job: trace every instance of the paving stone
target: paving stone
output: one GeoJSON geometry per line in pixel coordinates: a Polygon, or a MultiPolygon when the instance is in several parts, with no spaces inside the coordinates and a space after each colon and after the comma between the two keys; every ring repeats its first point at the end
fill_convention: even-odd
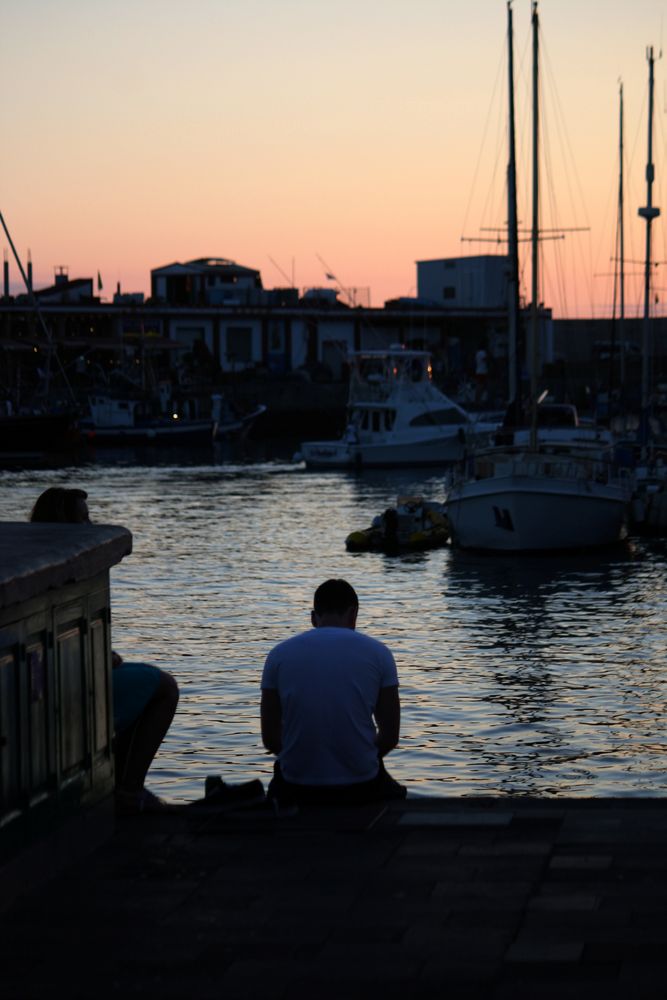
{"type": "Polygon", "coordinates": [[[613,859],[611,855],[594,855],[588,854],[582,855],[560,854],[553,857],[549,863],[549,867],[553,870],[583,870],[598,871],[608,869],[612,866],[613,859]]]}
{"type": "Polygon", "coordinates": [[[71,1000],[160,996],[161,1000],[184,997],[303,1000],[383,995],[384,1000],[420,1000],[449,994],[456,1000],[538,1000],[657,998],[667,995],[667,802],[497,799],[477,798],[396,803],[368,830],[357,816],[289,824],[219,822],[217,832],[208,824],[156,817],[121,825],[112,841],[55,879],[26,894],[0,916],[1,1000],[45,1000],[61,993],[71,1000]]]}
{"type": "Polygon", "coordinates": [[[511,945],[506,954],[506,959],[511,962],[542,963],[566,963],[579,962],[583,955],[584,945],[582,941],[553,939],[548,937],[537,937],[523,934],[511,945]]]}
{"type": "Polygon", "coordinates": [[[545,857],[552,849],[551,841],[510,840],[497,842],[489,845],[463,845],[460,850],[460,857],[487,857],[491,858],[514,857],[545,857]]]}
{"type": "Polygon", "coordinates": [[[512,813],[508,812],[488,813],[479,813],[475,811],[469,811],[456,813],[434,812],[421,812],[417,814],[405,813],[398,821],[399,826],[406,827],[424,826],[429,827],[497,827],[508,826],[512,819],[512,813]]]}
{"type": "Polygon", "coordinates": [[[558,895],[539,896],[531,898],[528,903],[528,910],[570,913],[574,911],[593,911],[599,909],[599,898],[594,895],[562,893],[558,895]]]}

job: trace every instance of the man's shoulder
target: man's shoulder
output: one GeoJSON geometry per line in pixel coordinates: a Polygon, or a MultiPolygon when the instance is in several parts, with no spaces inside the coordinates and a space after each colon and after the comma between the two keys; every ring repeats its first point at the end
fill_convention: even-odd
{"type": "Polygon", "coordinates": [[[270,651],[269,656],[278,655],[289,650],[300,646],[308,642],[310,637],[314,634],[316,630],[312,629],[294,635],[283,640],[276,644],[270,651]]]}
{"type": "Polygon", "coordinates": [[[343,628],[322,627],[308,630],[285,639],[274,646],[269,655],[279,654],[310,645],[346,644],[352,646],[362,647],[379,652],[391,653],[385,643],[376,638],[358,630],[343,628]]]}

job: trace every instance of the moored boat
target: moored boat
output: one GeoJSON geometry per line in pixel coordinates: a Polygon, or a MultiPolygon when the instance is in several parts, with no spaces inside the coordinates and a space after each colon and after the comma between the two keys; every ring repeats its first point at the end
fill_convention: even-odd
{"type": "Polygon", "coordinates": [[[149,444],[162,444],[200,441],[204,442],[213,440],[213,422],[211,418],[193,419],[182,417],[176,410],[169,416],[165,415],[155,416],[146,408],[144,401],[134,398],[119,398],[96,393],[88,398],[90,418],[81,423],[90,443],[96,445],[149,444]]]}
{"type": "Polygon", "coordinates": [[[351,370],[346,433],[341,439],[333,441],[310,441],[302,443],[299,456],[310,468],[342,468],[384,467],[450,464],[460,460],[474,435],[487,433],[498,427],[497,421],[485,421],[469,413],[441,392],[433,383],[429,351],[407,350],[400,345],[387,350],[353,352],[348,358],[351,370]]]}
{"type": "MultiPolygon", "coordinates": [[[[529,348],[530,372],[530,402],[528,418],[522,426],[515,415],[501,431],[490,448],[482,449],[470,457],[463,472],[453,481],[447,497],[447,511],[454,543],[464,548],[518,552],[579,549],[614,543],[623,537],[633,480],[630,474],[616,468],[609,433],[595,427],[581,427],[573,406],[539,407],[545,393],[538,397],[539,224],[538,197],[538,16],[535,2],[532,15],[533,35],[533,192],[531,322],[529,348]]],[[[515,179],[512,13],[508,4],[508,45],[510,76],[510,133],[508,177],[515,179]]],[[[516,183],[508,184],[510,274],[518,275],[516,183]]],[[[516,343],[517,310],[511,301],[517,290],[515,282],[509,296],[510,340],[516,343]]],[[[520,379],[515,379],[513,400],[520,399],[520,379]]],[[[508,415],[520,407],[511,405],[508,415]]]]}
{"type": "Polygon", "coordinates": [[[382,514],[376,517],[371,525],[366,529],[354,531],[346,538],[346,547],[350,552],[379,551],[389,554],[412,551],[421,551],[440,547],[446,544],[449,538],[449,527],[444,504],[432,501],[424,501],[422,497],[399,497],[395,508],[389,508],[382,514]]]}
{"type": "Polygon", "coordinates": [[[453,543],[463,548],[512,552],[587,548],[611,544],[622,539],[625,535],[628,504],[632,493],[633,478],[615,469],[610,454],[597,453],[563,447],[555,450],[553,445],[528,448],[518,445],[491,449],[479,452],[469,460],[470,466],[464,478],[452,484],[446,506],[453,543]]]}

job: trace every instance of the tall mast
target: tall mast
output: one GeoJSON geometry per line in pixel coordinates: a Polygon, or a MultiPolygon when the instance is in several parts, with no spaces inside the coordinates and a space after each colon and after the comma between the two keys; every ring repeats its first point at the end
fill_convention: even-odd
{"type": "Polygon", "coordinates": [[[619,321],[620,359],[620,374],[621,386],[625,385],[625,333],[624,329],[625,313],[625,262],[624,239],[624,112],[623,85],[621,81],[619,97],[619,202],[618,209],[619,243],[618,249],[619,257],[619,279],[620,311],[619,321]]]}
{"type": "Polygon", "coordinates": [[[531,426],[531,447],[535,448],[537,443],[537,378],[538,356],[539,280],[539,75],[539,52],[538,43],[539,25],[536,0],[533,1],[532,12],[533,71],[532,75],[533,89],[533,143],[532,156],[533,190],[531,245],[532,249],[531,328],[529,359],[530,365],[531,426]]]}
{"type": "Polygon", "coordinates": [[[518,343],[519,287],[516,167],[513,32],[513,16],[511,0],[508,0],[508,84],[509,100],[508,123],[508,161],[507,184],[508,206],[508,333],[509,401],[515,403],[515,419],[518,418],[519,396],[521,388],[520,377],[520,362],[518,343]]]}
{"type": "Polygon", "coordinates": [[[648,417],[650,398],[650,380],[649,371],[650,337],[651,255],[651,225],[653,220],[659,216],[660,209],[652,205],[652,189],[654,178],[654,165],[652,159],[653,133],[654,56],[652,47],[648,47],[647,52],[649,67],[648,137],[648,150],[646,170],[647,192],[647,202],[645,207],[639,208],[638,215],[646,220],[646,239],[644,285],[644,307],[642,349],[642,447],[646,450],[648,438],[648,417]]]}

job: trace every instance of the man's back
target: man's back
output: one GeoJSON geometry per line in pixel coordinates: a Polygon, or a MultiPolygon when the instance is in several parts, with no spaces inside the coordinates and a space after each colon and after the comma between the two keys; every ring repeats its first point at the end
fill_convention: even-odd
{"type": "Polygon", "coordinates": [[[392,653],[379,641],[348,628],[318,627],[287,640],[273,649],[267,658],[261,686],[266,691],[275,690],[279,696],[282,714],[282,745],[280,761],[284,779],[303,785],[343,785],[372,780],[378,769],[378,753],[373,716],[381,689],[399,685],[392,653]]]}

